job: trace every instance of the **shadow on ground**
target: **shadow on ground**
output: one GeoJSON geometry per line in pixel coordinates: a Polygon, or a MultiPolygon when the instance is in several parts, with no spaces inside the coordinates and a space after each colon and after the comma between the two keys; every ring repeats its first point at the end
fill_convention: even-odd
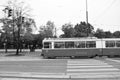
{"type": "Polygon", "coordinates": [[[25,54],[17,54],[19,55],[13,54],[7,54],[4,56],[9,57],[9,56],[13,57],[13,56],[17,57],[21,56],[25,56],[25,54]]]}

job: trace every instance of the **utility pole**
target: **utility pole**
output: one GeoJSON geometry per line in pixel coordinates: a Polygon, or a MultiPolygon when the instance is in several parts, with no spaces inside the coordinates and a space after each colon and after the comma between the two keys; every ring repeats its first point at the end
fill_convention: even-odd
{"type": "Polygon", "coordinates": [[[57,31],[55,26],[55,37],[57,37],[57,31]]]}
{"type": "Polygon", "coordinates": [[[88,4],[87,0],[86,1],[86,22],[88,25],[88,4]]]}
{"type": "Polygon", "coordinates": [[[87,0],[86,1],[86,18],[87,30],[87,36],[89,36],[89,34],[88,29],[89,31],[88,26],[88,4],[87,0]]]}

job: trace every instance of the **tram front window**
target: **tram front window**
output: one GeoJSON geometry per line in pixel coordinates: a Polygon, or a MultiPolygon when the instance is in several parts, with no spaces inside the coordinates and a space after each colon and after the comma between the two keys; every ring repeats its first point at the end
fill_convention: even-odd
{"type": "Polygon", "coordinates": [[[120,41],[116,41],[116,47],[120,47],[120,41]]]}
{"type": "Polygon", "coordinates": [[[86,47],[89,48],[95,48],[96,46],[96,42],[94,41],[87,41],[86,43],[86,47]]]}
{"type": "Polygon", "coordinates": [[[106,47],[115,47],[115,41],[106,41],[106,47]]]}
{"type": "Polygon", "coordinates": [[[79,42],[75,42],[75,48],[85,48],[85,41],[81,41],[79,42]]]}
{"type": "Polygon", "coordinates": [[[65,48],[74,48],[74,42],[65,42],[65,48]]]}
{"type": "Polygon", "coordinates": [[[52,47],[51,42],[44,42],[44,48],[51,48],[52,47]]]}
{"type": "Polygon", "coordinates": [[[65,43],[63,42],[55,42],[54,44],[54,48],[65,48],[65,45],[64,47],[65,43]]]}

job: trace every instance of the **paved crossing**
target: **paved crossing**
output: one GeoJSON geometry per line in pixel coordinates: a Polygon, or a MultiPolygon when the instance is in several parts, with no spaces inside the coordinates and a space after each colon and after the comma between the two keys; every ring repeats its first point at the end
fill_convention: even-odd
{"type": "MultiPolygon", "coordinates": [[[[5,77],[1,78],[0,80],[4,80],[4,78],[12,78],[10,79],[12,80],[25,80],[22,78],[27,78],[37,80],[35,79],[41,80],[41,79],[45,80],[49,79],[60,80],[93,80],[120,80],[120,68],[118,60],[110,59],[38,59],[30,61],[29,59],[25,60],[22,60],[21,58],[20,62],[18,59],[15,59],[19,61],[16,61],[14,60],[4,61],[4,60],[0,62],[1,72],[0,75],[5,77]],[[15,79],[15,78],[19,78],[17,79],[15,79]],[[5,72],[6,70],[6,74],[5,72]]],[[[6,60],[8,58],[4,59],[6,60]]],[[[9,79],[5,79],[8,80],[10,80],[9,79]]]]}
{"type": "Polygon", "coordinates": [[[72,77],[70,78],[116,78],[120,77],[120,69],[113,67],[115,66],[109,65],[109,64],[99,60],[95,60],[91,59],[90,61],[90,59],[86,60],[88,59],[85,59],[81,60],[68,60],[67,65],[67,73],[66,74],[70,76],[72,77]]]}

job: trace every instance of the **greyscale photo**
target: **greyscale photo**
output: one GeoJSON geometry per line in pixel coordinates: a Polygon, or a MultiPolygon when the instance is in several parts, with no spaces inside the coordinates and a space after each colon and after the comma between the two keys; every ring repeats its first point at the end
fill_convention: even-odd
{"type": "Polygon", "coordinates": [[[0,0],[0,80],[120,80],[120,0],[0,0]]]}

